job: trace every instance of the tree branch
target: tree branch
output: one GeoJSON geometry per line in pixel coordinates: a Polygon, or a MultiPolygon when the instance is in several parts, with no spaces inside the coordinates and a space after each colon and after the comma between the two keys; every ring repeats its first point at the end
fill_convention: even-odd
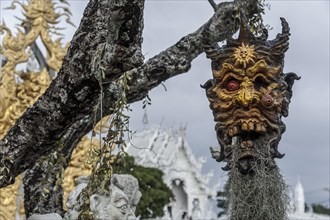
{"type": "Polygon", "coordinates": [[[218,8],[218,6],[215,2],[214,0],[208,0],[210,4],[214,10],[216,12],[218,8]]]}
{"type": "MultiPolygon", "coordinates": [[[[191,62],[199,55],[203,52],[203,48],[205,35],[207,35],[209,39],[208,40],[213,42],[222,41],[233,35],[237,30],[235,27],[235,20],[231,15],[238,11],[239,9],[237,2],[226,2],[218,4],[218,9],[209,21],[207,22],[196,31],[182,38],[174,45],[150,59],[139,67],[128,71],[130,80],[128,82],[130,89],[127,95],[129,104],[142,99],[147,95],[149,91],[168,79],[177,75],[187,72],[191,67],[191,62]]],[[[105,109],[104,108],[106,114],[112,114],[106,109],[111,109],[111,105],[116,101],[116,94],[121,91],[116,81],[111,81],[110,85],[106,91],[105,98],[103,103],[107,105],[105,109]]],[[[249,7],[252,10],[257,10],[257,0],[239,2],[245,7],[249,7]]]]}
{"type": "MultiPolygon", "coordinates": [[[[57,78],[53,80],[50,86],[34,105],[23,114],[0,142],[0,186],[3,187],[13,182],[15,177],[27,169],[31,168],[39,157],[47,154],[52,151],[56,142],[60,141],[66,130],[74,123],[87,115],[91,115],[99,100],[100,88],[99,79],[92,71],[91,65],[93,61],[97,56],[97,47],[106,43],[108,33],[109,9],[108,4],[112,4],[113,0],[91,0],[85,10],[80,26],[75,34],[68,52],[63,61],[63,64],[57,78]]],[[[126,1],[123,0],[115,2],[124,3],[121,8],[130,7],[132,3],[143,2],[143,0],[126,1]]],[[[126,25],[129,20],[121,24],[126,25]]],[[[127,44],[127,51],[131,45],[127,44]]],[[[127,18],[132,18],[132,16],[127,16],[127,18]]],[[[123,9],[125,12],[129,9],[123,9]]]]}
{"type": "Polygon", "coordinates": [[[91,74],[89,63],[91,62],[93,51],[93,46],[106,41],[95,27],[90,25],[94,21],[99,21],[103,18],[96,16],[98,9],[97,1],[91,0],[86,9],[80,26],[72,42],[67,55],[64,59],[62,67],[57,78],[53,80],[50,86],[31,108],[28,108],[23,115],[19,118],[0,143],[0,165],[1,169],[0,174],[0,185],[4,186],[13,182],[13,178],[34,165],[34,163],[40,156],[48,154],[59,140],[69,126],[82,117],[92,112],[92,106],[96,105],[99,91],[100,90],[98,80],[91,74]],[[26,162],[27,158],[31,163],[26,162]]]}
{"type": "Polygon", "coordinates": [[[64,174],[64,171],[69,164],[70,158],[75,146],[79,143],[82,137],[93,128],[94,116],[92,115],[84,118],[72,125],[61,139],[61,151],[57,150],[58,146],[54,146],[54,151],[45,156],[41,156],[33,167],[25,173],[23,178],[24,188],[24,202],[25,214],[27,218],[35,213],[43,214],[52,213],[57,213],[63,216],[64,212],[62,204],[63,204],[63,189],[61,185],[61,180],[64,174]]]}
{"type": "MultiPolygon", "coordinates": [[[[0,142],[0,188],[14,182],[14,177],[33,166],[37,159],[48,154],[53,151],[56,144],[63,136],[69,127],[87,115],[92,115],[97,103],[100,92],[100,84],[104,89],[104,98],[103,103],[105,111],[104,115],[111,114],[110,108],[116,101],[118,94],[121,90],[116,82],[119,75],[129,70],[130,79],[129,83],[130,87],[127,96],[130,103],[141,99],[147,95],[148,91],[168,79],[179,74],[186,72],[190,69],[192,60],[202,52],[202,33],[205,26],[212,27],[212,39],[221,41],[235,32],[233,19],[231,15],[237,8],[237,3],[221,3],[214,16],[203,26],[195,32],[183,38],[177,43],[158,55],[150,59],[138,68],[142,55],[139,55],[139,45],[142,39],[134,38],[133,33],[142,33],[142,26],[138,26],[135,32],[130,31],[130,22],[119,22],[121,27],[110,29],[124,34],[116,35],[106,46],[109,16],[110,14],[108,4],[112,0],[91,0],[85,10],[83,19],[71,43],[68,53],[64,59],[62,68],[59,73],[45,93],[36,103],[23,114],[0,142]],[[92,63],[99,58],[95,53],[104,52],[100,66],[105,70],[106,81],[100,82],[100,77],[93,72],[92,63]],[[115,59],[117,53],[121,58],[115,59]],[[126,33],[129,38],[123,37],[126,33]]],[[[141,5],[142,0],[130,0],[127,4],[120,5],[124,8],[133,4],[141,5]]],[[[140,14],[127,14],[127,18],[142,18],[140,14]]],[[[257,0],[246,3],[251,8],[256,7],[257,0]]]]}

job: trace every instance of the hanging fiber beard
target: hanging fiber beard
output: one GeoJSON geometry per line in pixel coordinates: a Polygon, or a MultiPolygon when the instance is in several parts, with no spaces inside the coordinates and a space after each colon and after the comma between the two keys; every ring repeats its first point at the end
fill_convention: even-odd
{"type": "Polygon", "coordinates": [[[270,169],[276,167],[274,159],[285,156],[278,151],[278,145],[285,128],[282,118],[288,116],[288,109],[292,94],[292,87],[295,80],[300,78],[294,73],[283,73],[284,61],[284,53],[288,50],[289,30],[288,23],[281,17],[282,25],[282,33],[278,34],[274,40],[267,40],[267,30],[262,36],[258,37],[254,36],[246,22],[242,18],[241,23],[240,31],[238,39],[228,39],[226,45],[220,48],[217,44],[207,44],[207,36],[204,36],[204,50],[207,55],[212,61],[212,70],[213,78],[205,83],[202,87],[206,90],[206,94],[209,101],[216,125],[215,129],[220,147],[219,151],[211,149],[212,156],[219,162],[227,162],[227,165],[222,169],[229,170],[234,166],[243,174],[250,174],[256,166],[258,161],[268,158],[264,165],[270,169]],[[234,152],[238,155],[233,156],[234,152]]]}
{"type": "MultiPolygon", "coordinates": [[[[287,193],[288,188],[277,166],[271,168],[267,165],[274,160],[270,158],[259,158],[256,162],[251,170],[248,174],[242,174],[237,166],[232,168],[229,172],[229,178],[225,187],[225,194],[229,217],[230,220],[262,220],[271,219],[282,220],[287,219],[287,213],[289,206],[289,200],[287,193]]],[[[238,156],[238,152],[233,152],[232,160],[236,160],[238,156]]]]}

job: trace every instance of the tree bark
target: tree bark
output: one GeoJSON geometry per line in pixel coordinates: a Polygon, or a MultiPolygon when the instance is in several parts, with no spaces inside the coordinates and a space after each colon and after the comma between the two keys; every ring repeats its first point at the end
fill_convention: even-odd
{"type": "Polygon", "coordinates": [[[57,213],[62,216],[64,215],[63,204],[63,193],[62,182],[65,170],[69,164],[70,157],[75,147],[80,141],[83,136],[93,128],[94,120],[94,115],[91,115],[84,118],[75,123],[67,130],[65,135],[61,139],[62,146],[60,146],[61,150],[58,150],[58,147],[54,147],[54,150],[48,154],[40,157],[32,169],[27,170],[23,177],[24,191],[24,202],[25,214],[27,218],[35,213],[43,214],[52,213],[57,213]]]}
{"type": "MultiPolygon", "coordinates": [[[[117,100],[118,92],[122,92],[117,83],[117,78],[126,71],[130,77],[129,84],[131,88],[127,91],[128,103],[143,99],[150,90],[169,78],[188,71],[190,69],[192,60],[203,52],[202,41],[202,31],[208,31],[213,33],[208,35],[215,41],[221,41],[232,35],[236,31],[232,14],[236,13],[238,9],[238,4],[244,4],[250,11],[257,10],[259,1],[237,1],[229,3],[221,3],[214,15],[209,21],[195,32],[184,37],[176,44],[142,64],[142,57],[140,48],[142,40],[141,35],[143,26],[142,21],[142,11],[137,10],[143,8],[143,0],[114,1],[110,0],[91,0],[86,8],[80,25],[74,36],[69,49],[57,78],[53,80],[50,86],[34,105],[23,114],[0,142],[0,188],[12,183],[15,177],[27,169],[31,169],[39,158],[59,149],[58,143],[64,142],[63,138],[73,124],[86,117],[93,115],[98,103],[101,87],[103,88],[103,115],[111,114],[111,107],[117,100]],[[104,77],[100,74],[98,67],[103,71],[104,77]],[[136,25],[138,20],[140,25],[136,25]]],[[[88,132],[82,128],[80,137],[88,132]]],[[[81,126],[88,126],[89,122],[82,122],[81,126]]]]}
{"type": "MultiPolygon", "coordinates": [[[[144,0],[130,1],[132,0],[118,2],[101,0],[95,3],[97,9],[90,19],[100,18],[95,34],[101,30],[103,31],[99,37],[101,39],[95,49],[94,56],[90,58],[90,70],[95,76],[99,84],[103,80],[112,78],[117,75],[143,63],[143,59],[141,51],[142,36],[144,0]],[[105,79],[102,79],[99,69],[103,68],[105,79]]],[[[99,111],[93,111],[82,119],[74,123],[61,138],[62,139],[54,144],[52,150],[46,155],[41,156],[37,161],[35,165],[24,174],[23,183],[24,183],[25,211],[27,218],[35,213],[43,214],[52,213],[64,214],[63,207],[63,190],[61,185],[65,168],[68,166],[72,152],[82,137],[92,129],[95,122],[95,117],[101,118],[99,111]]],[[[102,92],[100,91],[95,91],[96,94],[102,92]]],[[[100,88],[104,87],[100,85],[100,88]]]]}

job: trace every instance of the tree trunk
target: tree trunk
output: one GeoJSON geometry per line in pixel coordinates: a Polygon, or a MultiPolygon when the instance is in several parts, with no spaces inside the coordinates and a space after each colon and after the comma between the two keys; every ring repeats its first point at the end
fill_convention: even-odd
{"type": "MultiPolygon", "coordinates": [[[[235,21],[232,15],[238,11],[238,4],[243,4],[252,14],[258,10],[258,1],[239,1],[219,4],[213,17],[204,25],[195,32],[184,37],[171,47],[142,64],[141,50],[143,22],[143,0],[91,0],[86,8],[80,25],[74,36],[67,54],[64,59],[62,67],[57,76],[46,91],[33,106],[28,109],[16,122],[0,142],[0,188],[13,183],[15,177],[26,170],[33,168],[39,158],[46,156],[55,151],[60,151],[64,146],[70,148],[65,153],[64,157],[69,158],[73,148],[77,144],[79,139],[91,129],[93,117],[97,108],[101,90],[103,90],[103,116],[111,113],[111,107],[115,102],[121,89],[117,82],[119,76],[125,72],[129,75],[129,83],[130,88],[127,92],[128,102],[132,103],[145,97],[150,90],[169,78],[188,71],[190,69],[192,60],[202,53],[202,42],[203,32],[209,32],[208,36],[215,41],[221,41],[236,32],[235,21]],[[69,139],[71,130],[75,128],[78,122],[81,128],[87,128],[79,130],[69,139]],[[102,75],[100,70],[104,72],[104,78],[102,75]]],[[[33,177],[34,171],[29,171],[33,177]]],[[[37,170],[41,166],[35,165],[37,170]]],[[[41,168],[42,172],[48,171],[41,168]]],[[[27,182],[30,177],[26,177],[27,182]]]]}

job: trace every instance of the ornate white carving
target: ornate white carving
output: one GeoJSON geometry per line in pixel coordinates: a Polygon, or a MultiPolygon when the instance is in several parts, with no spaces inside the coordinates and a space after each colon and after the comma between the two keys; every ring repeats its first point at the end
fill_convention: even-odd
{"type": "MultiPolygon", "coordinates": [[[[110,190],[110,194],[101,195],[99,194],[94,194],[90,196],[90,209],[94,215],[96,220],[110,219],[113,220],[123,220],[135,218],[135,209],[140,199],[141,195],[139,189],[138,182],[136,178],[130,175],[120,175],[114,174],[111,179],[110,190]]],[[[80,193],[87,185],[88,181],[88,177],[79,177],[77,180],[78,185],[69,195],[67,204],[69,211],[65,215],[64,220],[74,220],[78,218],[79,213],[80,201],[78,201],[78,197],[80,193]]]]}
{"type": "Polygon", "coordinates": [[[55,213],[51,213],[49,214],[34,214],[27,219],[30,220],[48,220],[46,219],[53,220],[62,220],[62,218],[59,214],[55,213]]]}

